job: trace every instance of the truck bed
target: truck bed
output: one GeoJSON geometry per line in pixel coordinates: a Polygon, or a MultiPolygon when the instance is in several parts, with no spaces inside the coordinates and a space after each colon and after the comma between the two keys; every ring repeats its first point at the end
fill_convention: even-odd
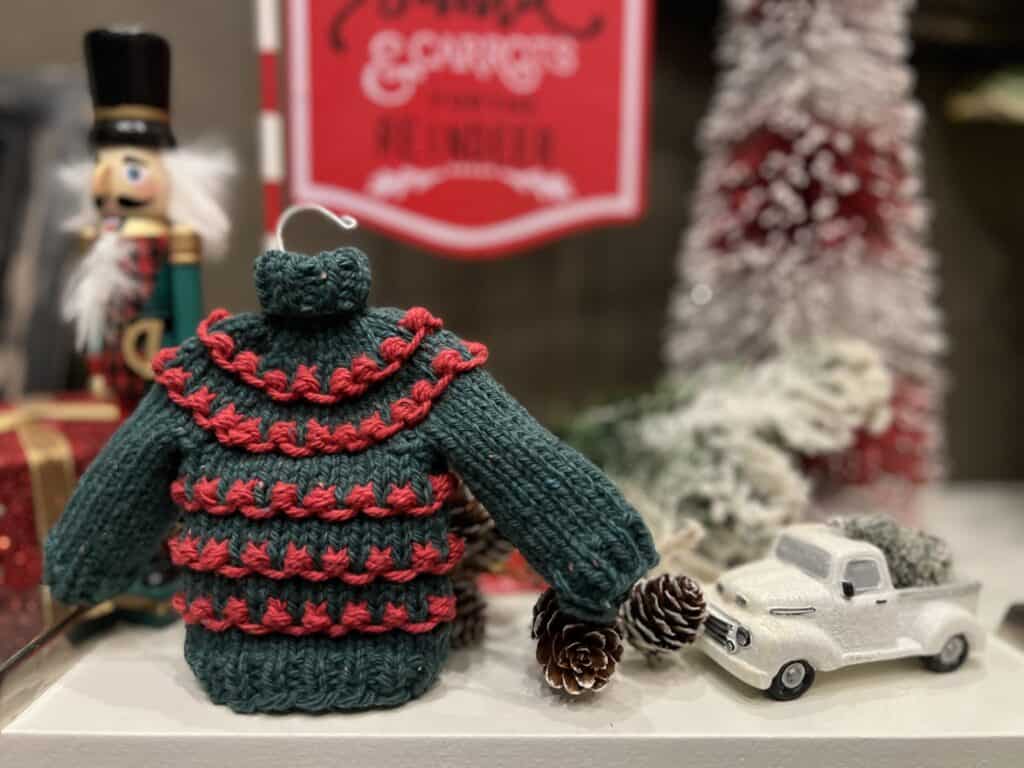
{"type": "Polygon", "coordinates": [[[976,611],[981,585],[981,581],[954,580],[946,584],[929,586],[899,588],[894,590],[894,594],[900,599],[913,600],[948,599],[961,601],[972,613],[976,611]]]}

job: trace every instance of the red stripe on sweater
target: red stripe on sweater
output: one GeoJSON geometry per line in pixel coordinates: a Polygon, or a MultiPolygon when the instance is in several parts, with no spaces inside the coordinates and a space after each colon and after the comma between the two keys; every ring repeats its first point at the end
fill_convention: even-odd
{"type": "Polygon", "coordinates": [[[372,483],[354,486],[344,499],[344,506],[339,506],[335,486],[317,486],[300,498],[298,487],[292,483],[277,482],[270,489],[268,506],[255,505],[255,488],[260,481],[256,479],[234,481],[222,497],[220,491],[222,478],[200,478],[191,483],[191,494],[185,478],[180,478],[171,484],[171,498],[182,511],[192,513],[201,512],[215,516],[241,515],[252,520],[265,520],[281,515],[294,519],[316,518],[328,522],[344,522],[361,515],[375,519],[400,516],[421,517],[435,514],[451,499],[458,485],[458,479],[452,474],[428,476],[434,501],[421,503],[411,485],[393,486],[386,499],[388,506],[380,506],[372,483]]]}
{"type": "Polygon", "coordinates": [[[384,421],[379,411],[365,419],[358,425],[347,423],[331,427],[311,418],[305,425],[306,441],[298,444],[296,423],[292,421],[271,422],[265,429],[261,418],[240,414],[232,403],[211,414],[212,404],[217,395],[205,385],[186,395],[185,388],[192,373],[181,367],[166,367],[177,354],[177,348],[164,349],[154,358],[153,367],[156,381],[164,386],[171,401],[190,412],[199,427],[212,433],[221,444],[255,453],[279,452],[292,457],[306,457],[320,454],[357,453],[386,440],[399,432],[417,425],[427,417],[434,403],[457,376],[480,366],[487,362],[488,352],[484,345],[468,342],[464,344],[472,357],[467,361],[458,350],[449,348],[438,352],[433,361],[433,368],[439,377],[435,383],[425,379],[414,384],[409,397],[399,399],[390,405],[390,423],[384,421]]]}
{"type": "Polygon", "coordinates": [[[381,622],[374,623],[367,603],[351,602],[347,604],[339,621],[334,621],[328,614],[326,602],[316,603],[308,602],[304,605],[302,618],[297,622],[288,610],[286,601],[269,597],[263,616],[254,621],[244,600],[236,597],[228,598],[219,617],[215,612],[212,597],[199,597],[189,602],[183,593],[177,593],[172,600],[172,605],[182,616],[186,624],[201,626],[209,631],[222,632],[235,628],[252,635],[282,634],[296,636],[324,634],[335,639],[353,632],[376,634],[397,630],[413,634],[426,633],[455,618],[456,602],[454,597],[428,596],[428,619],[421,622],[410,622],[406,607],[388,603],[381,622]]]}
{"type": "Polygon", "coordinates": [[[320,556],[321,567],[317,567],[313,557],[306,548],[289,543],[280,569],[273,569],[268,551],[269,542],[247,542],[240,558],[241,564],[232,563],[229,541],[209,539],[203,544],[200,538],[187,535],[167,541],[173,565],[199,572],[211,572],[232,579],[258,575],[277,580],[291,578],[299,578],[315,582],[337,579],[350,586],[363,586],[379,580],[402,584],[422,575],[447,575],[464,555],[465,541],[452,533],[448,535],[449,555],[443,560],[439,550],[431,543],[413,543],[410,568],[395,569],[392,548],[372,547],[361,572],[352,572],[348,549],[328,547],[320,556]]]}
{"type": "Polygon", "coordinates": [[[291,376],[278,368],[258,373],[262,360],[258,354],[250,350],[237,351],[234,339],[224,331],[211,331],[209,326],[231,316],[224,308],[215,310],[197,326],[197,335],[218,367],[236,375],[249,386],[263,391],[276,402],[291,402],[302,399],[316,404],[329,405],[360,396],[373,386],[395,374],[417,351],[425,338],[443,327],[443,322],[423,308],[417,307],[408,310],[397,325],[415,333],[409,341],[397,336],[386,338],[380,345],[378,354],[387,364],[382,369],[376,361],[365,355],[360,355],[352,360],[349,368],[337,367],[327,379],[329,392],[324,393],[316,366],[299,365],[291,376]]]}

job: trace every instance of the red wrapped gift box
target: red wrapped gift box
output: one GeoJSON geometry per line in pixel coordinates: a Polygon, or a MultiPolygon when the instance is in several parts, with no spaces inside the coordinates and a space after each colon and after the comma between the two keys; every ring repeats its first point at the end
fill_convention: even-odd
{"type": "Polygon", "coordinates": [[[0,585],[0,662],[8,658],[35,636],[43,626],[51,623],[57,618],[54,614],[54,607],[48,603],[45,589],[40,587],[18,590],[0,585]]]}
{"type": "Polygon", "coordinates": [[[547,586],[542,577],[533,570],[522,555],[519,550],[514,550],[504,562],[491,572],[482,574],[479,579],[480,589],[486,594],[504,594],[526,592],[542,592],[547,586]]]}
{"type": "Polygon", "coordinates": [[[121,417],[118,407],[113,403],[77,396],[30,400],[16,405],[0,405],[0,586],[19,590],[36,587],[40,581],[42,569],[42,546],[46,533],[60,515],[78,477],[96,456],[119,425],[121,417]]]}

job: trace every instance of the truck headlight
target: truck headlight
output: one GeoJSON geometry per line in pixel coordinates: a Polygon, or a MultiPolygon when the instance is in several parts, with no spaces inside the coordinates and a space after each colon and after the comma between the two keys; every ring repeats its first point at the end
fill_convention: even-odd
{"type": "Polygon", "coordinates": [[[748,629],[741,626],[736,631],[736,635],[735,635],[737,644],[741,647],[748,647],[751,642],[751,635],[748,629]]]}

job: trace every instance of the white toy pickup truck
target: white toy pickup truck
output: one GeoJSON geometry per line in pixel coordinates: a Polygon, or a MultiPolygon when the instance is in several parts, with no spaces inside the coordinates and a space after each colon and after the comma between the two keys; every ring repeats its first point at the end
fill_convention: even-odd
{"type": "Polygon", "coordinates": [[[928,670],[947,673],[961,667],[971,650],[983,650],[985,634],[975,617],[981,584],[960,582],[937,586],[894,589],[884,554],[871,543],[846,537],[840,531],[822,524],[794,525],[778,536],[771,557],[723,573],[716,585],[719,601],[711,605],[699,644],[710,657],[737,678],[779,700],[795,700],[810,688],[817,673],[860,663],[915,656],[922,657],[928,670]]]}

